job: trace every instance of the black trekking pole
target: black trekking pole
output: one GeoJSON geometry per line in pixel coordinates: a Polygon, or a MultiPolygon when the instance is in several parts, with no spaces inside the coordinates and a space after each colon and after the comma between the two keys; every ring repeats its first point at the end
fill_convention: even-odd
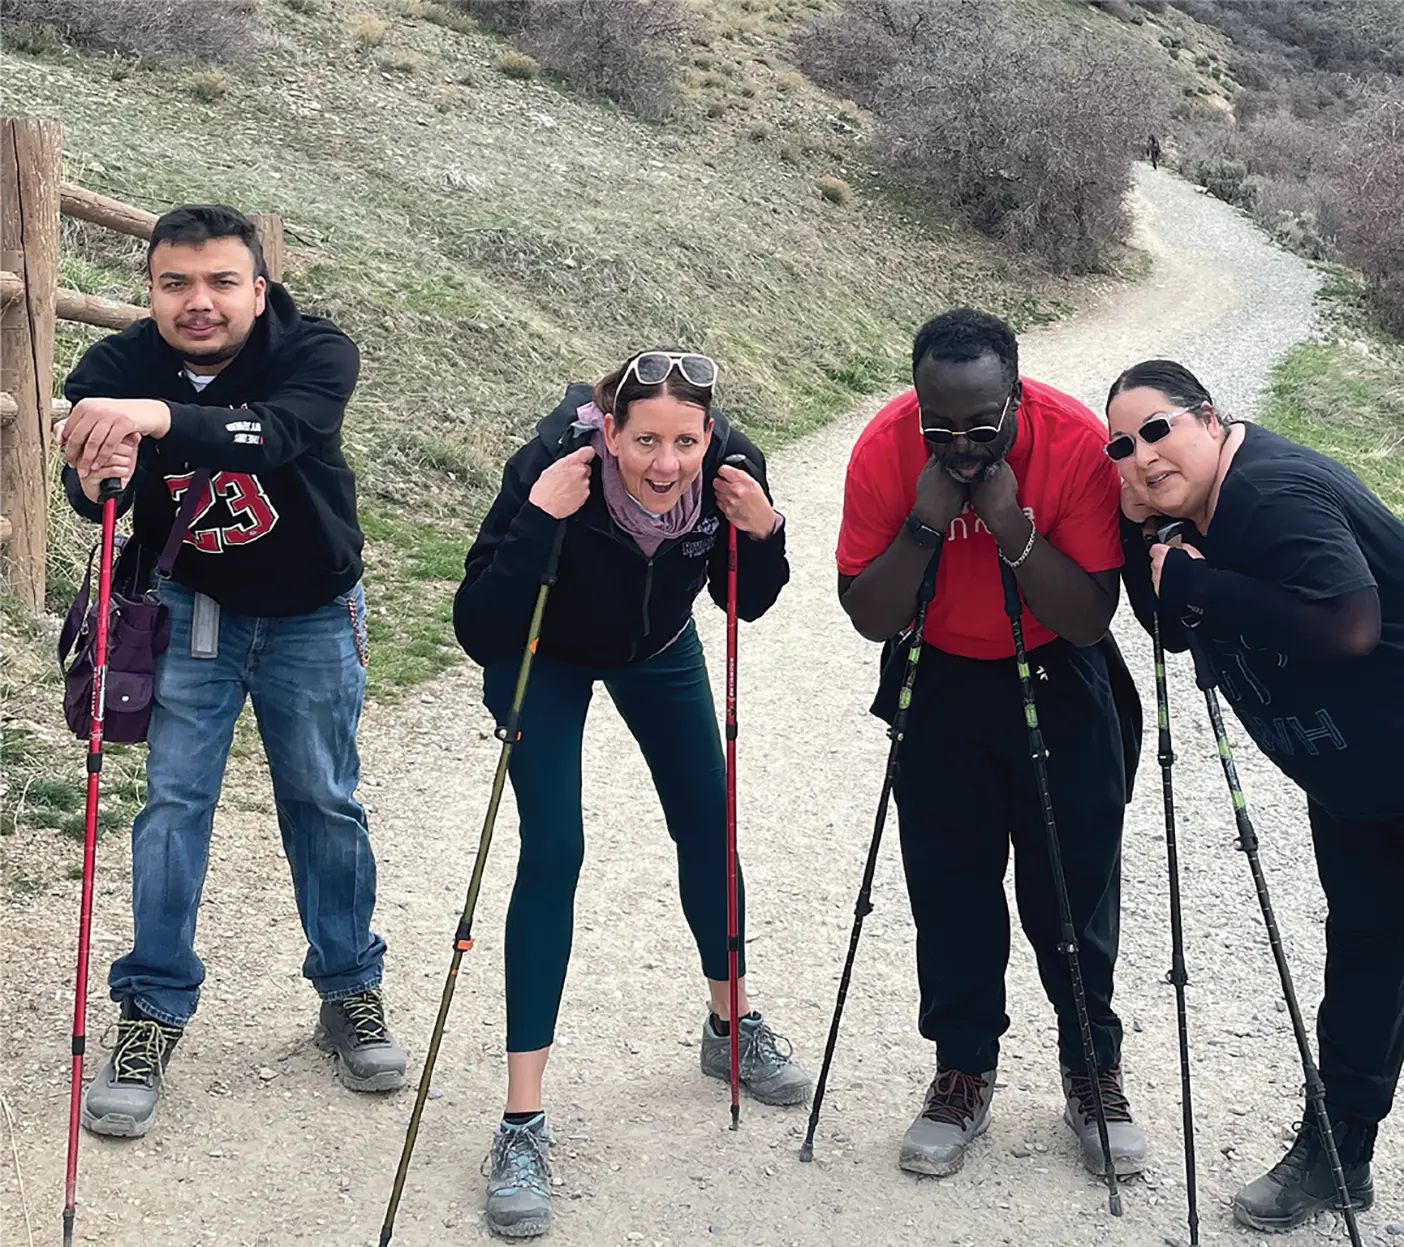
{"type": "MultiPolygon", "coordinates": [[[[1174,759],[1171,735],[1168,690],[1159,610],[1152,614],[1152,632],[1157,703],[1158,757],[1162,773],[1168,871],[1172,952],[1172,966],[1165,979],[1175,987],[1182,1087],[1182,1106],[1190,1246],[1198,1247],[1197,1184],[1185,989],[1188,982],[1184,948],[1172,771],[1174,759]]],[[[1184,529],[1184,520],[1161,526],[1153,540],[1165,542],[1184,529]]]]}
{"type": "MultiPolygon", "coordinates": [[[[532,662],[538,644],[549,588],[555,583],[567,522],[557,521],[552,548],[539,587],[507,722],[495,729],[502,746],[465,903],[453,940],[453,953],[401,1155],[378,1244],[384,1247],[391,1241],[395,1216],[400,1202],[442,1038],[463,955],[473,947],[472,924],[497,815],[505,785],[512,748],[520,736],[519,721],[532,662]]],[[[570,425],[557,447],[557,459],[587,445],[594,433],[592,426],[578,420],[570,425]]]]}
{"type": "Polygon", "coordinates": [[[1030,753],[1034,768],[1047,838],[1047,845],[1060,914],[1062,937],[1061,949],[1067,958],[1104,1161],[1110,1211],[1113,1216],[1122,1216],[1122,1206],[1110,1146],[1108,1129],[1078,953],[1078,948],[1064,872],[1046,765],[1047,752],[1039,724],[1021,622],[1022,605],[1016,576],[1000,557],[1000,566],[1006,614],[1009,618],[1028,732],[1030,753]]]}
{"type": "Polygon", "coordinates": [[[1238,834],[1238,846],[1247,856],[1302,1063],[1306,1099],[1314,1112],[1338,1194],[1352,1247],[1363,1247],[1327,1109],[1324,1083],[1312,1056],[1308,1036],[1292,982],[1284,947],[1271,904],[1264,872],[1259,858],[1257,837],[1238,777],[1215,689],[1217,681],[1214,669],[1191,633],[1188,645],[1194,661],[1197,683],[1203,692],[1223,771],[1229,788],[1238,834]]]}
{"type": "Polygon", "coordinates": [[[903,740],[922,641],[928,605],[933,597],[941,547],[939,543],[931,556],[918,590],[916,610],[894,716],[887,733],[891,741],[871,842],[855,907],[855,915],[847,954],[805,1139],[799,1151],[799,1161],[809,1163],[813,1158],[813,1143],[852,972],[853,965],[864,919],[872,910],[871,891],[892,788],[896,774],[899,748],[903,740]]]}

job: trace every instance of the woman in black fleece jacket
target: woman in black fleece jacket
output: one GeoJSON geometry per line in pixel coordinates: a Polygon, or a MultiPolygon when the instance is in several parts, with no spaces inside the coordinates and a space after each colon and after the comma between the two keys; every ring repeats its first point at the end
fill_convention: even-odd
{"type": "MultiPolygon", "coordinates": [[[[702,1073],[729,1079],[728,977],[725,765],[705,662],[691,612],[703,587],[725,608],[729,525],[738,529],[738,615],[752,621],[768,610],[789,578],[783,521],[771,506],[763,455],[712,406],[716,366],[708,357],[666,350],[642,352],[594,386],[572,383],[560,405],[538,425],[537,436],[506,463],[502,486],[469,553],[454,608],[455,631],[464,650],[484,667],[484,702],[501,723],[508,715],[532,610],[558,523],[567,524],[557,577],[549,596],[509,771],[520,815],[521,850],[505,935],[508,1072],[507,1110],[494,1142],[486,1215],[492,1228],[516,1237],[544,1233],[550,1221],[541,1086],[569,958],[574,893],[584,849],[581,797],[581,745],[586,714],[596,680],[602,682],[645,754],[677,853],[681,903],[696,941],[713,1008],[702,1028],[702,1073]],[[595,426],[592,443],[557,460],[554,450],[577,419],[595,426]],[[753,475],[722,462],[735,453],[745,456],[753,475]]],[[[763,1103],[798,1104],[809,1098],[809,1079],[746,1000],[743,976],[740,995],[742,1082],[763,1103]]],[[[741,925],[739,973],[744,976],[745,925],[741,925]]]]}
{"type": "MultiPolygon", "coordinates": [[[[1167,650],[1192,649],[1197,667],[1210,674],[1257,746],[1304,792],[1320,880],[1327,899],[1325,994],[1318,1013],[1319,1068],[1352,1203],[1367,1209],[1373,1200],[1371,1162],[1378,1126],[1389,1113],[1404,1056],[1404,793],[1397,758],[1404,683],[1404,524],[1353,473],[1334,460],[1255,424],[1227,424],[1194,374],[1173,361],[1150,360],[1129,369],[1113,384],[1108,402],[1111,453],[1123,474],[1123,571],[1132,607],[1147,630],[1157,612],[1167,650]],[[1186,518],[1192,526],[1181,547],[1145,543],[1161,517],[1186,518]]],[[[1236,1193],[1232,1211],[1239,1222],[1264,1231],[1288,1231],[1339,1201],[1315,1121],[1309,1112],[1293,1147],[1277,1165],[1236,1193]]]]}

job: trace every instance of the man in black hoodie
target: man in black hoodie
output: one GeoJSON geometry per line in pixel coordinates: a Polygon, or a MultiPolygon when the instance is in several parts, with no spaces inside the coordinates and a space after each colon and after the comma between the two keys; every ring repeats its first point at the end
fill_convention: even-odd
{"type": "Polygon", "coordinates": [[[157,220],[148,254],[151,317],[90,347],[64,384],[73,411],[61,430],[67,495],[80,516],[99,519],[98,483],[113,476],[123,485],[118,514],[131,507],[140,565],[154,568],[188,490],[200,491],[168,580],[157,577],[170,620],[170,644],[158,660],[148,736],[147,799],[133,826],[134,948],[111,967],[108,987],[122,1009],[113,1054],[84,1094],[83,1123],[99,1135],[143,1136],[153,1120],[165,1065],[197,1004],[205,971],[192,946],[216,806],[236,718],[249,696],[264,741],[283,839],[308,948],[302,971],[323,998],[316,1039],[337,1056],[340,1080],[352,1090],[381,1091],[404,1085],[405,1058],[386,1026],[380,986],[385,942],[370,928],[377,874],[363,811],[354,796],[360,771],[355,738],[365,684],[366,626],[354,479],[340,448],[341,423],[360,370],[357,347],[328,320],[301,315],[285,288],[268,280],[255,230],[246,217],[226,206],[179,207],[157,220]]]}

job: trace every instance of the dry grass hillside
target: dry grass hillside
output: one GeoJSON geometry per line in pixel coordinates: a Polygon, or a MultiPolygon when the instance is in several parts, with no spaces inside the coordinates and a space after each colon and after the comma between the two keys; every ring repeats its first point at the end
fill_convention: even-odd
{"type": "MultiPolygon", "coordinates": [[[[211,31],[208,58],[85,46],[55,26],[16,17],[95,12],[69,0],[3,0],[7,109],[62,120],[67,179],[157,212],[178,201],[219,200],[284,215],[289,233],[287,284],[308,309],[337,319],[362,345],[364,368],[345,438],[360,479],[371,600],[372,698],[390,698],[460,658],[447,624],[451,590],[502,461],[573,378],[595,377],[639,344],[683,341],[719,357],[724,406],[764,448],[805,433],[869,392],[901,382],[912,329],[933,311],[962,301],[980,304],[1022,326],[1073,312],[1094,286],[1139,272],[1137,257],[1122,251],[1097,276],[1067,279],[935,214],[877,170],[866,145],[873,119],[853,103],[820,92],[787,58],[796,31],[834,6],[823,0],[714,0],[694,6],[695,31],[678,54],[682,108],[665,123],[649,122],[562,85],[456,5],[418,0],[239,0],[226,11],[244,25],[211,31]]],[[[80,747],[61,731],[52,619],[35,621],[5,604],[0,690],[6,706],[4,833],[35,825],[80,831],[80,747]]],[[[1173,9],[1136,25],[1067,0],[1006,0],[1017,21],[1140,47],[1189,99],[1221,101],[1214,39],[1173,9]]],[[[140,246],[66,221],[62,280],[73,288],[130,299],[140,291],[140,246]]],[[[49,581],[51,609],[65,608],[92,534],[56,505],[49,581]]],[[[105,823],[122,827],[141,795],[139,751],[117,751],[105,823]]],[[[61,376],[96,334],[68,326],[61,331],[55,371],[61,376]]],[[[156,13],[172,6],[121,0],[156,13]]]]}

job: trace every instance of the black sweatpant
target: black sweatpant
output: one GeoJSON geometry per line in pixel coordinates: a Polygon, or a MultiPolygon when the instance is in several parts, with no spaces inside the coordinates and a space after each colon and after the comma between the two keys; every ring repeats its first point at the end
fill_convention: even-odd
{"type": "MultiPolygon", "coordinates": [[[[951,655],[928,644],[923,647],[894,789],[909,896],[916,928],[921,1035],[936,1042],[938,1064],[978,1075],[996,1067],[1000,1037],[1008,1028],[1004,980],[1010,949],[1010,924],[1003,885],[1011,842],[1014,848],[1016,893],[1022,926],[1035,952],[1044,989],[1058,1016],[1060,1061],[1078,1073],[1087,1071],[1067,959],[1060,949],[1061,925],[1044,823],[1014,660],[975,660],[951,655]]],[[[1119,933],[1120,847],[1126,796],[1121,738],[1104,655],[1098,647],[1079,648],[1059,638],[1029,653],[1037,708],[1046,748],[1050,788],[1099,1069],[1119,1064],[1122,1026],[1111,1005],[1119,933]]]]}
{"type": "Polygon", "coordinates": [[[1337,819],[1314,802],[1308,804],[1319,875],[1327,898],[1325,993],[1317,1016],[1319,1063],[1333,1120],[1347,1119],[1369,1125],[1380,1123],[1389,1113],[1404,1058],[1404,817],[1384,821],[1354,822],[1337,819]]]}

